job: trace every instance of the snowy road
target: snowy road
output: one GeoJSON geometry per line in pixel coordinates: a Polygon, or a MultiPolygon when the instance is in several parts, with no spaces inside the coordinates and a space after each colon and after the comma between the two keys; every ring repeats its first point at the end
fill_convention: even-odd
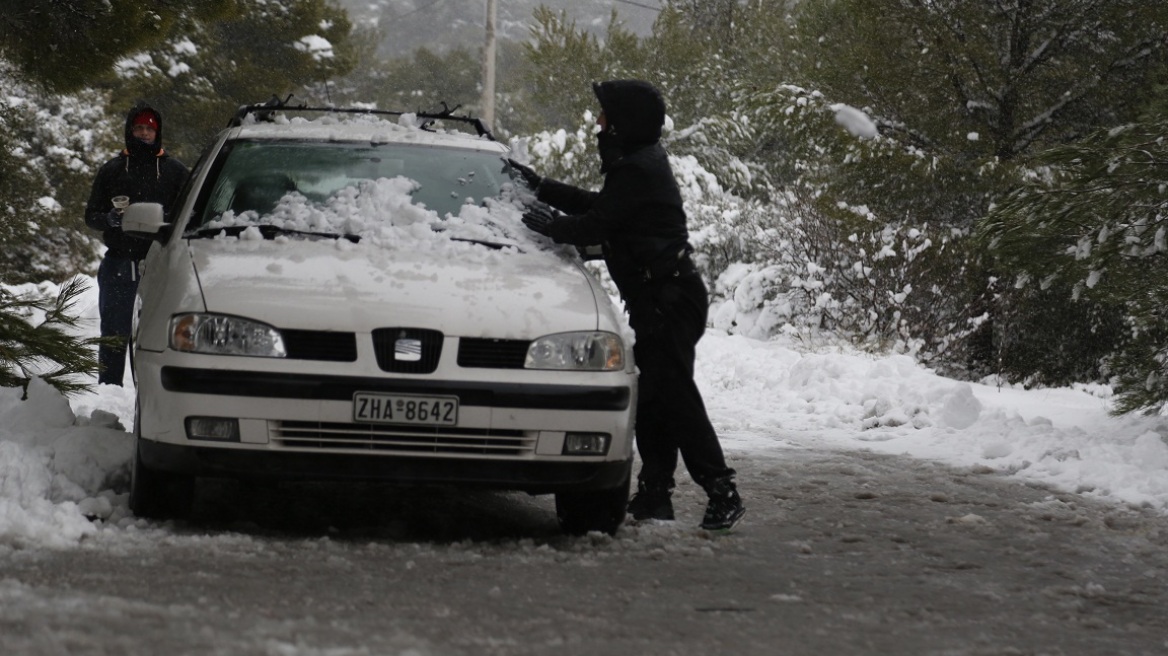
{"type": "Polygon", "coordinates": [[[345,487],[255,489],[224,485],[203,494],[195,522],[132,527],[87,538],[77,548],[8,551],[0,560],[0,653],[8,655],[245,654],[292,656],[597,654],[970,655],[1148,655],[1168,653],[1168,519],[1162,513],[1104,504],[971,469],[955,470],[905,457],[795,449],[770,456],[730,450],[750,507],[745,524],[732,536],[711,537],[695,529],[703,502],[689,481],[678,487],[678,523],[625,526],[615,538],[558,536],[549,498],[345,487]]]}

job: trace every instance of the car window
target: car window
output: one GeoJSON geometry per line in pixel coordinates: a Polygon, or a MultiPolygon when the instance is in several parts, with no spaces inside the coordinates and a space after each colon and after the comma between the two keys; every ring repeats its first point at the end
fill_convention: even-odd
{"type": "Polygon", "coordinates": [[[241,215],[258,223],[288,194],[299,194],[311,203],[324,203],[341,192],[358,187],[364,181],[405,178],[414,182],[413,203],[424,206],[442,216],[458,213],[461,206],[467,203],[477,204],[500,193],[500,188],[509,179],[499,154],[482,151],[397,144],[360,144],[329,142],[252,141],[242,140],[228,144],[220,153],[219,159],[188,229],[195,229],[222,218],[229,210],[238,219],[241,215]]]}

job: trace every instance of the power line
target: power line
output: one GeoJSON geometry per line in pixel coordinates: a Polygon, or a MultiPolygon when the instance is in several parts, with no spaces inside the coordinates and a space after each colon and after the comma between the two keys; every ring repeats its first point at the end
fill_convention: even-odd
{"type": "Polygon", "coordinates": [[[432,0],[432,1],[424,5],[415,8],[403,14],[390,17],[393,19],[400,19],[409,16],[418,12],[429,8],[441,1],[442,0],[432,0]]]}
{"type": "Polygon", "coordinates": [[[625,5],[631,5],[634,7],[639,7],[643,9],[650,9],[654,12],[660,12],[662,7],[653,7],[646,5],[641,5],[640,2],[633,2],[633,0],[613,0],[613,2],[624,2],[625,5]]]}

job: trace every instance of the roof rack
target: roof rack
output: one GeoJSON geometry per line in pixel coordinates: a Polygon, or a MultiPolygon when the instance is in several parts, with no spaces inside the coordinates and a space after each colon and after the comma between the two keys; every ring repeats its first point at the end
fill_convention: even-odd
{"type": "MultiPolygon", "coordinates": [[[[228,127],[238,127],[250,113],[259,121],[271,121],[274,112],[280,111],[361,114],[372,115],[401,116],[407,113],[402,111],[370,109],[364,108],[311,107],[304,104],[294,105],[289,103],[293,95],[281,99],[275,95],[266,102],[240,106],[228,124],[228,127]]],[[[450,108],[442,101],[442,112],[413,112],[415,116],[422,120],[421,129],[430,130],[436,121],[451,121],[465,124],[474,128],[478,136],[484,136],[493,141],[494,137],[480,119],[465,115],[460,116],[453,114],[461,105],[450,108]]]]}

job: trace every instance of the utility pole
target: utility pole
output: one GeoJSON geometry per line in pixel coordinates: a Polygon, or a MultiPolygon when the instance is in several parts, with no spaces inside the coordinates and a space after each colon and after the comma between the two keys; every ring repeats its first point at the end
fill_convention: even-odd
{"type": "Polygon", "coordinates": [[[481,118],[488,128],[493,131],[495,119],[496,37],[496,0],[486,0],[486,38],[483,55],[482,82],[482,94],[481,98],[482,114],[481,118]]]}

